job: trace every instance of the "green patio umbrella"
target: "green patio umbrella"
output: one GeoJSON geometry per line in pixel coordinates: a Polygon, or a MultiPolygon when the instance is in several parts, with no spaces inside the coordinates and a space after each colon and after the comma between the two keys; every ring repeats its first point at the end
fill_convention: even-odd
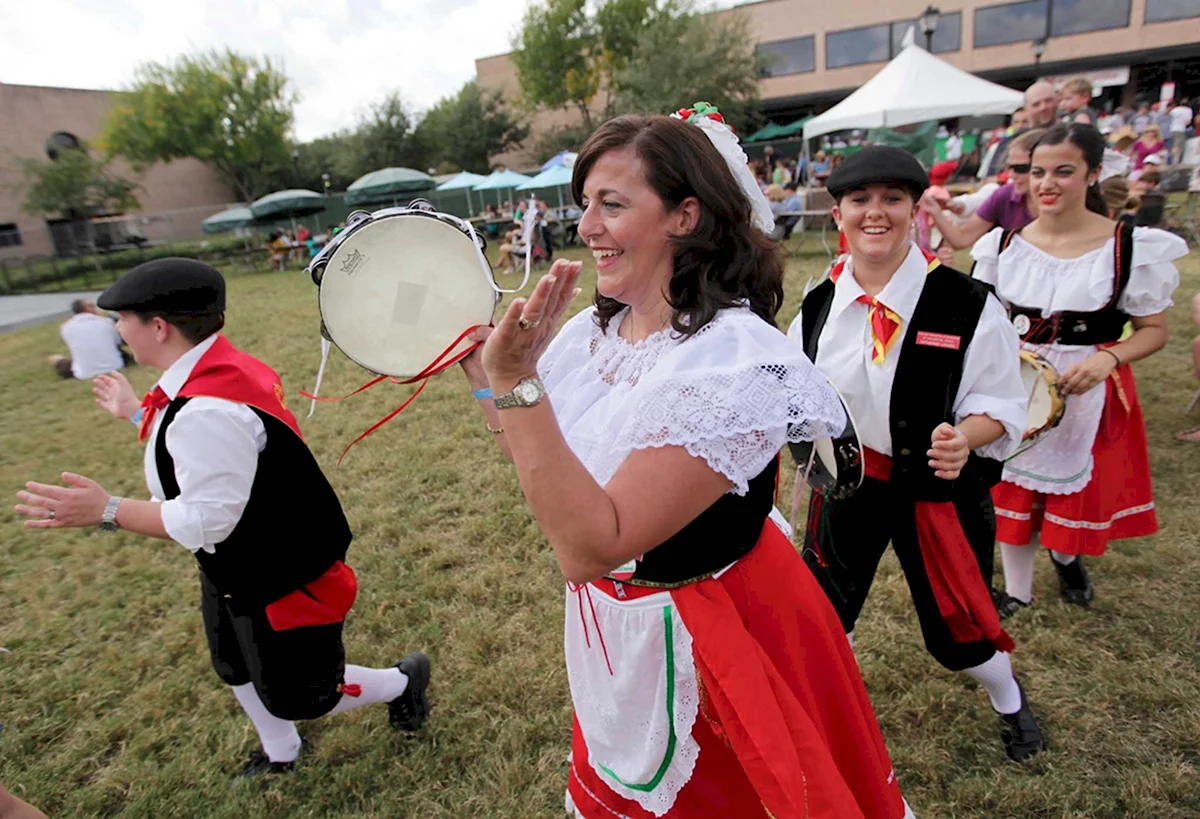
{"type": "Polygon", "coordinates": [[[436,182],[430,175],[417,170],[400,167],[388,167],[364,175],[347,187],[345,198],[346,205],[356,205],[377,202],[396,201],[398,194],[429,190],[435,188],[436,182]]]}
{"type": "Polygon", "coordinates": [[[256,221],[254,216],[249,207],[239,206],[224,210],[209,217],[202,221],[202,230],[206,233],[212,234],[234,229],[253,226],[256,221]]]}
{"type": "Polygon", "coordinates": [[[326,209],[326,197],[313,191],[301,189],[290,189],[275,192],[262,197],[251,204],[250,209],[255,218],[259,220],[298,218],[321,212],[326,209]]]}

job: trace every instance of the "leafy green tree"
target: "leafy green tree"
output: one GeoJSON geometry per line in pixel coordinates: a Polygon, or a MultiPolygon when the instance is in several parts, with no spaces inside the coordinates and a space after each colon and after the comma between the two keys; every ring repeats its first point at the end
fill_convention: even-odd
{"type": "Polygon", "coordinates": [[[246,57],[228,50],[178,58],[174,63],[146,63],[137,70],[133,87],[123,94],[108,116],[101,144],[110,155],[123,155],[137,167],[191,156],[210,165],[241,199],[248,201],[267,192],[270,175],[291,160],[287,134],[292,125],[295,96],[288,89],[288,78],[267,58],[246,57]]]}
{"type": "Polygon", "coordinates": [[[136,195],[137,184],[112,173],[107,162],[92,156],[84,145],[77,149],[59,149],[54,160],[42,160],[31,158],[18,158],[24,192],[23,210],[34,215],[80,220],[99,215],[118,213],[137,209],[139,205],[136,195]]]}
{"type": "Polygon", "coordinates": [[[423,147],[428,163],[440,172],[465,169],[485,173],[489,166],[489,157],[506,151],[521,144],[530,131],[504,104],[499,93],[482,91],[475,81],[469,81],[455,94],[442,99],[425,114],[416,128],[415,141],[423,147]]]}
{"type": "Polygon", "coordinates": [[[592,130],[591,106],[600,86],[600,74],[593,58],[598,50],[595,21],[588,16],[586,0],[545,0],[528,6],[511,58],[518,71],[522,94],[527,105],[552,109],[577,108],[587,130],[592,130]]]}
{"type": "MultiPolygon", "coordinates": [[[[593,6],[583,0],[543,0],[529,7],[511,57],[518,71],[524,102],[531,107],[578,110],[584,135],[593,131],[595,124],[619,113],[634,111],[666,112],[702,99],[717,105],[735,122],[748,123],[756,114],[758,99],[758,72],[753,38],[741,15],[716,16],[697,12],[694,0],[600,0],[593,6]]],[[[570,133],[563,131],[556,136],[547,134],[543,139],[558,143],[570,133]]]]}
{"type": "Polygon", "coordinates": [[[747,134],[758,118],[759,99],[758,84],[759,69],[755,49],[755,41],[743,17],[734,14],[724,18],[686,11],[676,14],[662,15],[639,33],[632,57],[614,76],[614,113],[637,112],[668,112],[702,100],[717,106],[727,121],[742,135],[747,134]]]}
{"type": "Polygon", "coordinates": [[[415,139],[416,115],[404,102],[398,92],[391,92],[382,100],[371,105],[367,114],[360,122],[351,142],[351,148],[356,151],[355,161],[363,173],[387,167],[411,167],[423,170],[425,166],[425,148],[415,139]]]}

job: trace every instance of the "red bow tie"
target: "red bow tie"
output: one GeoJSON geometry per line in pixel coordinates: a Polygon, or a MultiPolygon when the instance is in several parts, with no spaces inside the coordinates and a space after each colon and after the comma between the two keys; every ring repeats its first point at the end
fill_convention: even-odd
{"type": "Polygon", "coordinates": [[[148,435],[157,411],[169,405],[171,399],[167,395],[158,385],[153,390],[145,395],[140,405],[143,413],[139,429],[139,441],[144,441],[148,435]]]}

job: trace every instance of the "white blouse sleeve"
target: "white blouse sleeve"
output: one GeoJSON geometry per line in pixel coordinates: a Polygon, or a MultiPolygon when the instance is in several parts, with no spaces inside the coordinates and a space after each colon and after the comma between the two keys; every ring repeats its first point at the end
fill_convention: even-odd
{"type": "Polygon", "coordinates": [[[1179,285],[1179,273],[1173,261],[1188,254],[1187,242],[1180,237],[1165,230],[1151,228],[1135,228],[1130,280],[1118,303],[1119,309],[1132,316],[1147,316],[1161,313],[1173,305],[1172,295],[1179,285]]]}
{"type": "Polygon", "coordinates": [[[764,470],[788,440],[797,441],[834,436],[846,425],[844,411],[833,387],[805,356],[800,346],[747,310],[728,310],[708,326],[670,352],[638,385],[639,400],[613,447],[617,453],[662,446],[681,446],[731,481],[735,494],[745,495],[750,481],[764,470]]]}
{"type": "Polygon", "coordinates": [[[999,244],[1003,234],[1003,230],[997,227],[987,233],[976,242],[971,251],[975,264],[972,277],[992,286],[996,287],[998,280],[998,268],[999,244]]]}
{"type": "Polygon", "coordinates": [[[1025,392],[1020,372],[1019,356],[1020,348],[1018,335],[997,298],[989,297],[965,356],[962,380],[955,401],[955,423],[971,415],[984,415],[1003,424],[1005,432],[997,440],[976,450],[976,455],[1001,460],[1012,454],[1020,443],[1026,428],[1028,397],[1025,392]]]}

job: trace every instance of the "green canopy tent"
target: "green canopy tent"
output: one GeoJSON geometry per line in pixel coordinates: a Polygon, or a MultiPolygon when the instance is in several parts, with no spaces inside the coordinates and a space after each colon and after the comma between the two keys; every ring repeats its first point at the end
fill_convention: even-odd
{"type": "Polygon", "coordinates": [[[760,142],[773,139],[777,140],[800,137],[803,131],[803,127],[812,117],[802,118],[787,124],[780,125],[771,123],[743,140],[747,142],[760,142]]]}
{"type": "Polygon", "coordinates": [[[394,205],[398,205],[398,195],[436,189],[436,180],[427,174],[414,169],[399,167],[388,167],[364,175],[348,186],[343,200],[349,205],[390,202],[394,205]]]}

